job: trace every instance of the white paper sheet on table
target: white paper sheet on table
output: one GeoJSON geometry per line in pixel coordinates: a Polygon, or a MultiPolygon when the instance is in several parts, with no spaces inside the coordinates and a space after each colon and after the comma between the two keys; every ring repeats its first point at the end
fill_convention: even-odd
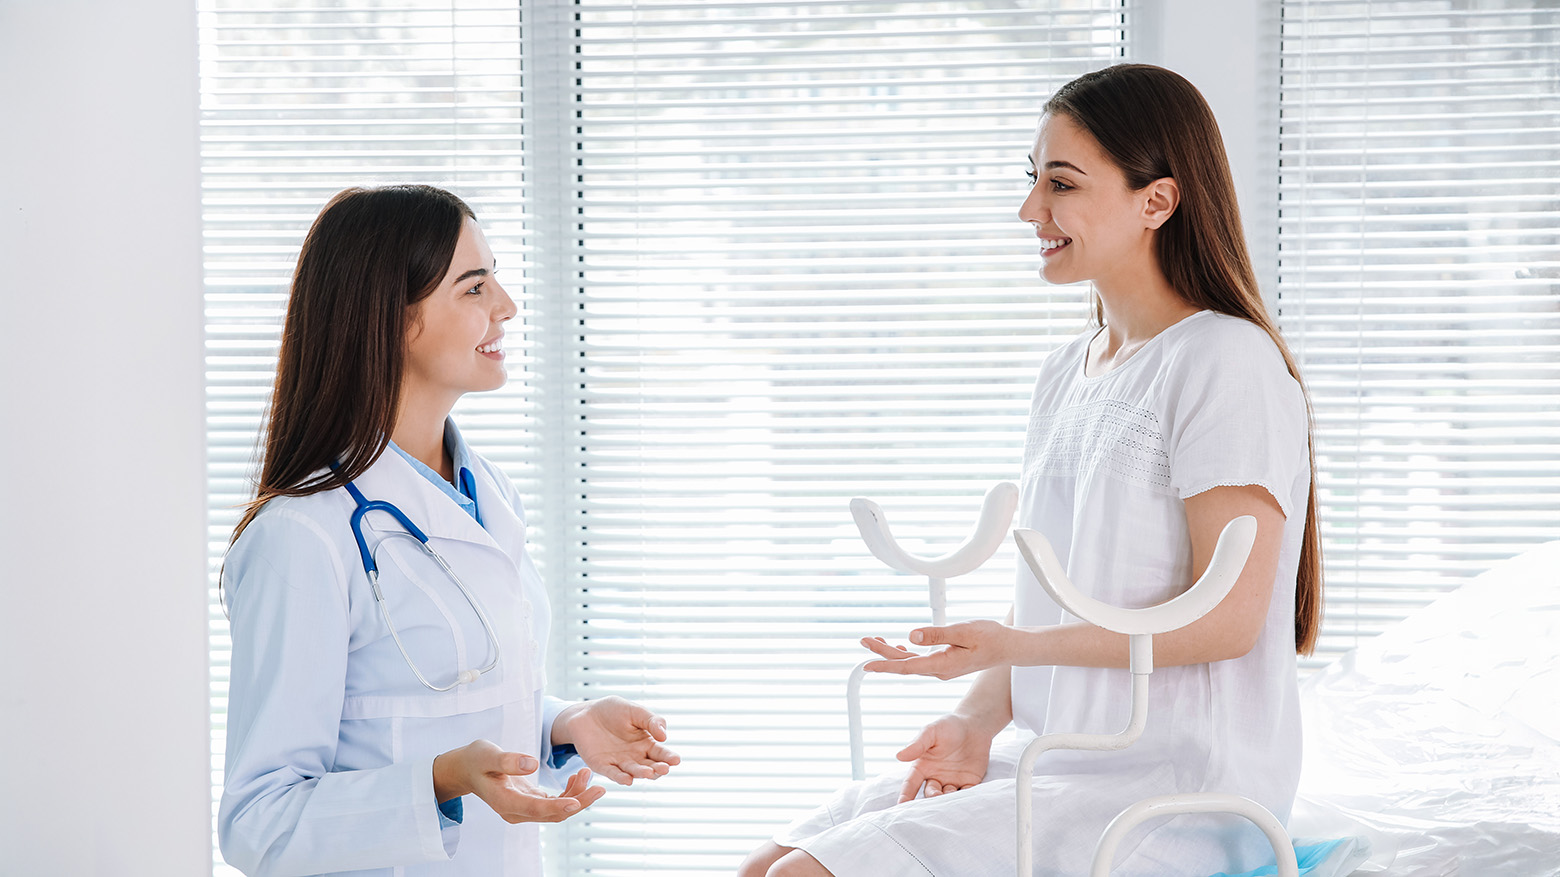
{"type": "Polygon", "coordinates": [[[1327,837],[1366,836],[1373,855],[1354,874],[1395,877],[1555,877],[1560,874],[1560,542],[1551,542],[1507,561],[1352,652],[1307,681],[1302,690],[1306,760],[1290,832],[1296,836],[1327,837]]]}

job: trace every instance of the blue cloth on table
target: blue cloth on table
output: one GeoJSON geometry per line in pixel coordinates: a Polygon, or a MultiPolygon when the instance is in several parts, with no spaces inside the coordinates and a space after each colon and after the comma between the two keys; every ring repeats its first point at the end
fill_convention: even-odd
{"type": "MultiPolygon", "coordinates": [[[[1303,877],[1325,863],[1331,854],[1349,839],[1338,839],[1302,846],[1296,846],[1295,851],[1299,868],[1299,874],[1303,877]]],[[[1270,877],[1277,874],[1277,866],[1275,864],[1234,875],[1222,872],[1211,877],[1270,877]]]]}

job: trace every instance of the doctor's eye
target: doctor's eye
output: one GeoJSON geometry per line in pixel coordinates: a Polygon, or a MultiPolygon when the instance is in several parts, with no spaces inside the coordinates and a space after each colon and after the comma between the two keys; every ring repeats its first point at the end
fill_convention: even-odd
{"type": "Polygon", "coordinates": [[[483,287],[485,286],[485,281],[476,284],[469,290],[467,294],[474,295],[481,295],[483,291],[483,287]]]}
{"type": "Polygon", "coordinates": [[[1051,181],[1053,192],[1066,192],[1075,188],[1058,179],[1053,178],[1051,181]]]}
{"type": "Polygon", "coordinates": [[[1038,182],[1039,177],[1035,170],[1031,169],[1025,171],[1025,175],[1028,181],[1028,187],[1033,188],[1038,182]]]}

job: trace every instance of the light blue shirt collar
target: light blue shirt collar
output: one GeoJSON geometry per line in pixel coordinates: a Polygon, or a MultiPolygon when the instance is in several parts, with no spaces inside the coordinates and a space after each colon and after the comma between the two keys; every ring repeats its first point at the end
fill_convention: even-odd
{"type": "Polygon", "coordinates": [[[482,521],[476,501],[475,476],[476,465],[474,457],[452,419],[446,418],[444,432],[444,447],[451,457],[460,489],[443,479],[437,472],[390,441],[388,446],[404,459],[420,474],[437,487],[480,525],[482,521]]]}

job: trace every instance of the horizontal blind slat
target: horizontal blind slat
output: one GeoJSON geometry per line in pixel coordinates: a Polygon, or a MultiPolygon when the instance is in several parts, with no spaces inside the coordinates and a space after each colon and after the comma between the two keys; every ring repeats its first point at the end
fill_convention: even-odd
{"type": "Polygon", "coordinates": [[[1284,0],[1280,113],[1279,320],[1309,379],[1315,409],[1330,617],[1318,657],[1335,655],[1523,547],[1560,536],[1560,483],[1554,476],[1560,437],[1552,417],[1560,408],[1553,302],[1560,230],[1553,191],[1560,176],[1560,95],[1537,73],[1556,64],[1560,11],[1517,0],[1460,9],[1432,0],[1379,4],[1284,0]]]}

